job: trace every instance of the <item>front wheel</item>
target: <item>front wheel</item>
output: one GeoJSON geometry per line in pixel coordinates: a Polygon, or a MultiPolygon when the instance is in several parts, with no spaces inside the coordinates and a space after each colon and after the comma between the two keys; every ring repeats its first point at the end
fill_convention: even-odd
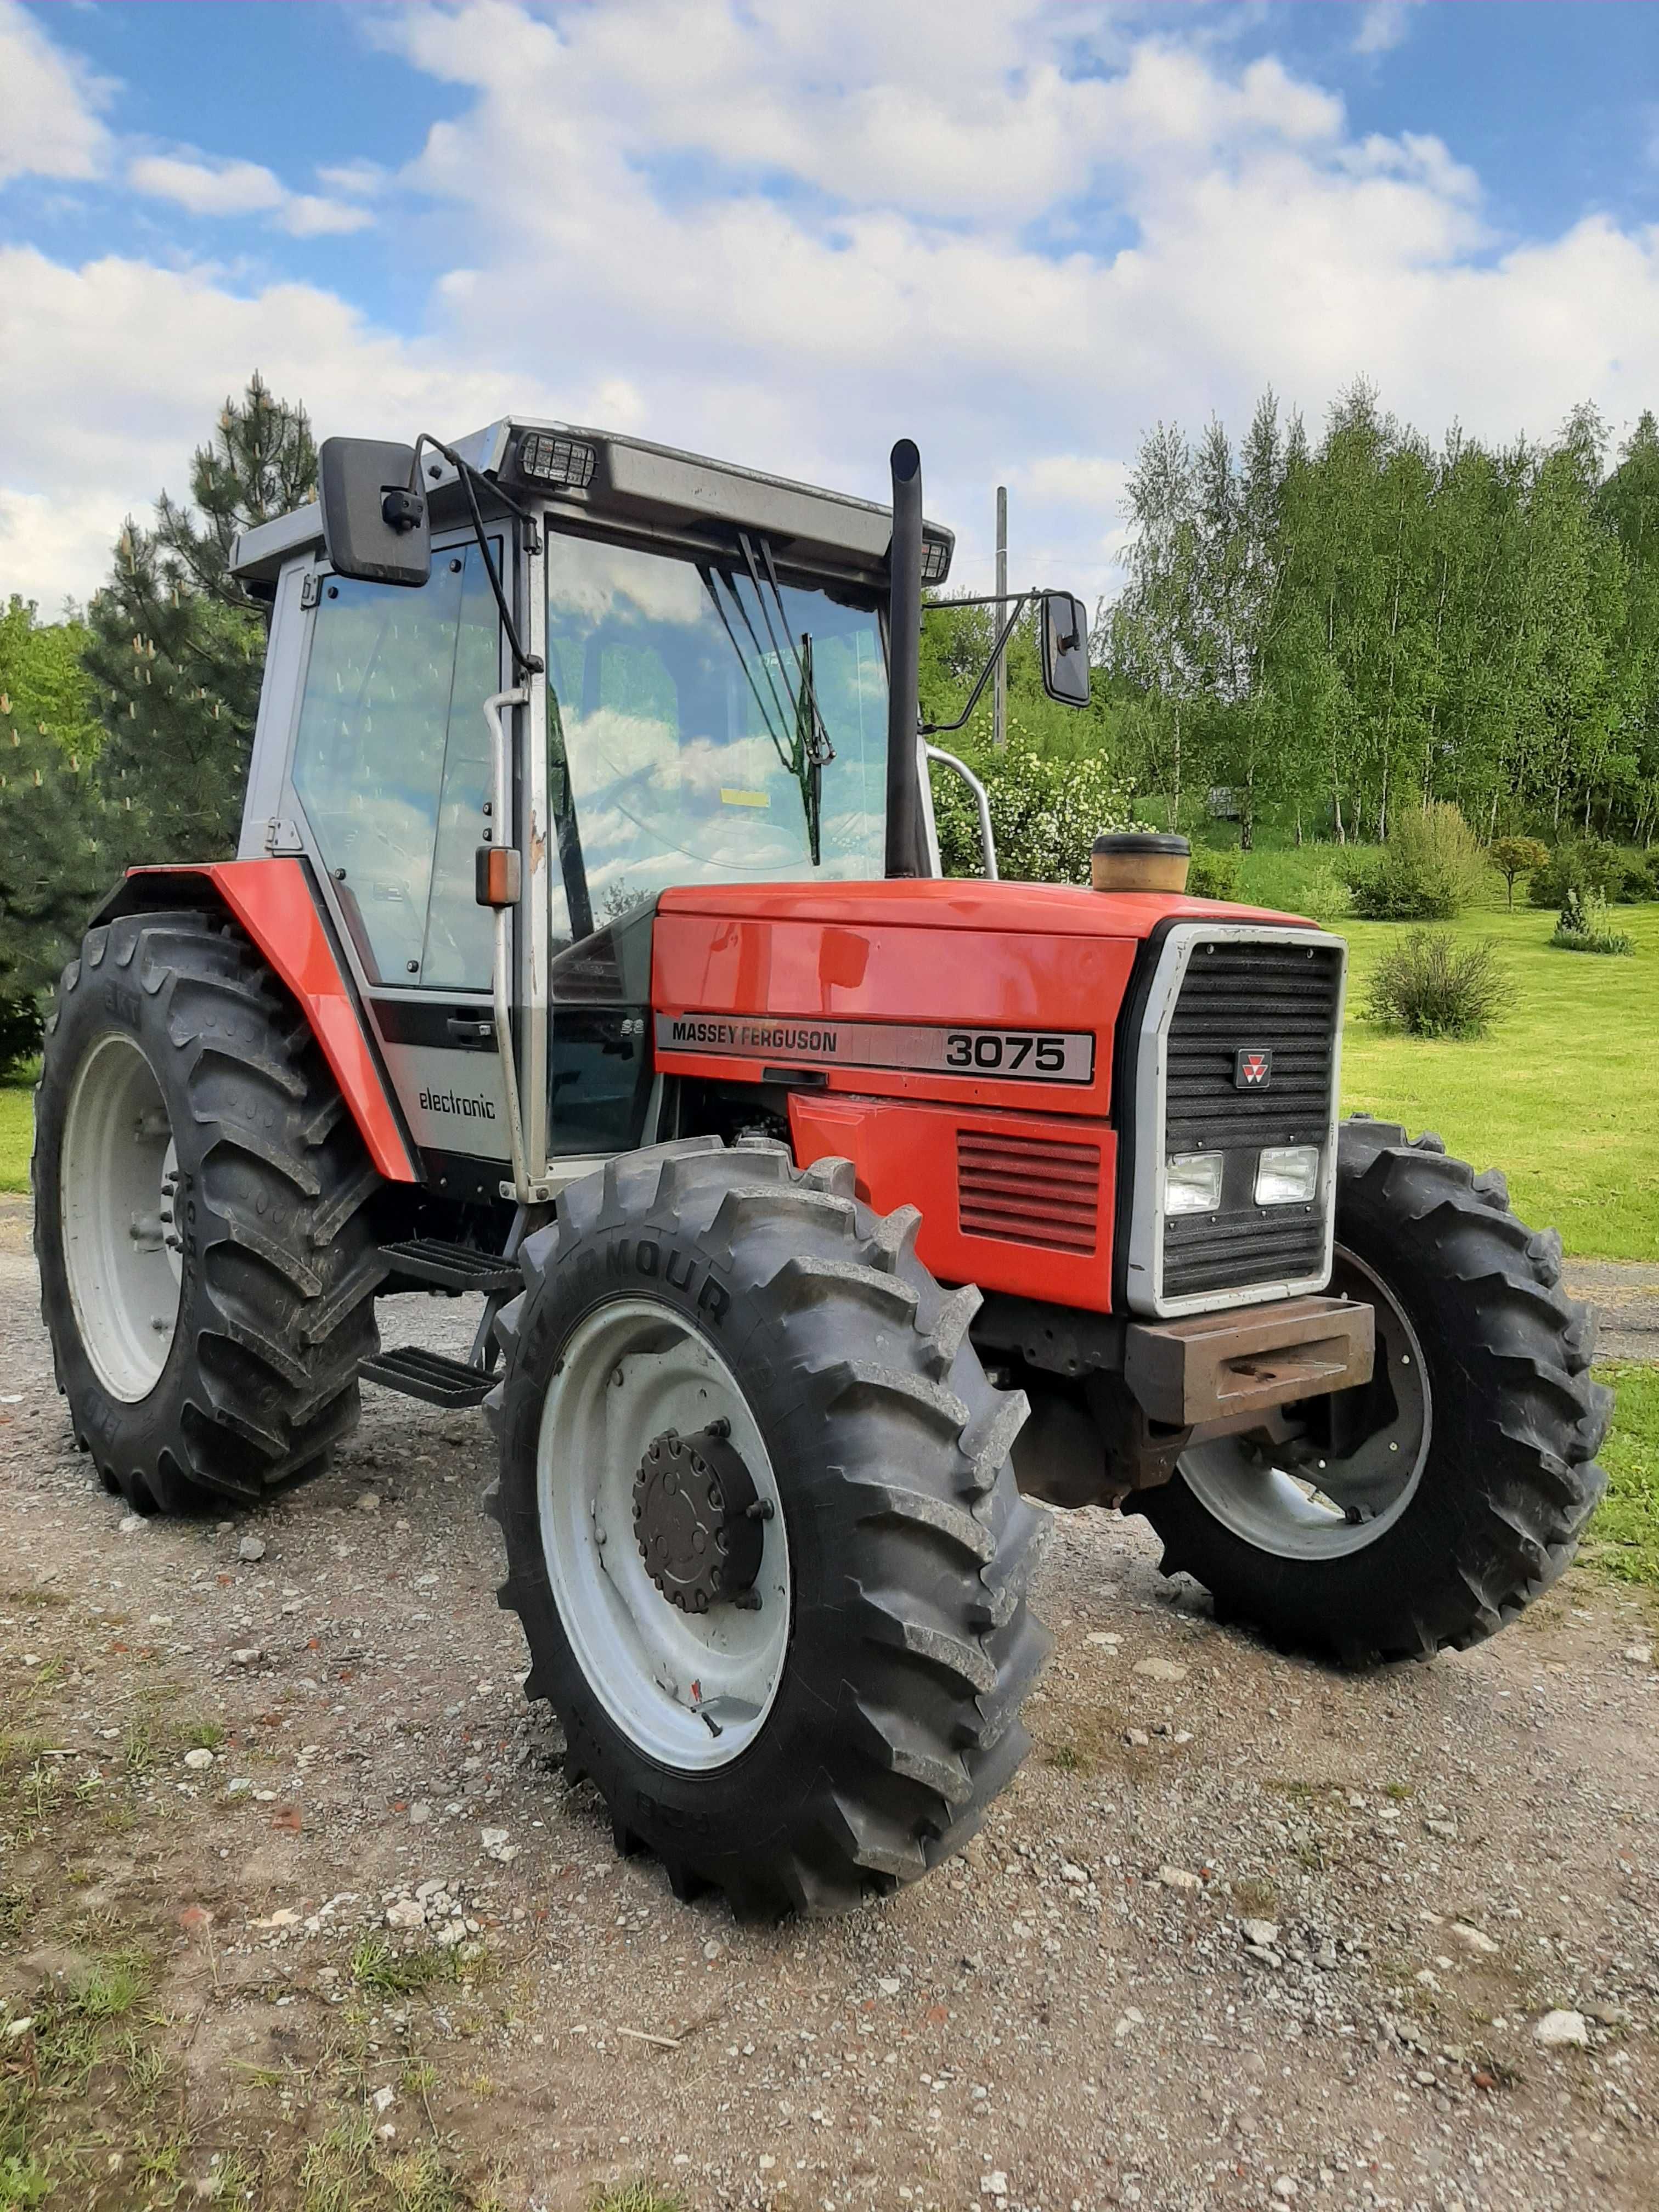
{"type": "Polygon", "coordinates": [[[1502,1176],[1476,1176],[1431,1135],[1409,1142],[1402,1127],[1356,1118],[1340,1131],[1333,1293],[1369,1300],[1376,1313],[1376,1365],[1370,1384],[1301,1407],[1303,1433],[1288,1447],[1227,1437],[1189,1449],[1171,1481],[1134,1499],[1164,1541],[1164,1572],[1187,1571],[1212,1591],[1218,1616],[1251,1621],[1279,1642],[1361,1663],[1467,1647],[1503,1627],[1561,1575],[1606,1485],[1595,1459],[1612,1410],[1612,1394],[1589,1379],[1595,1326],[1586,1310],[1561,1293],[1559,1238],[1530,1232],[1511,1214],[1502,1176]]]}
{"type": "Polygon", "coordinates": [[[878,1218],[854,1199],[847,1162],[796,1170],[783,1147],[693,1139],[623,1158],[561,1194],[558,1222],[525,1243],[526,1292],[500,1316],[507,1365],[491,1407],[501,1443],[501,1477],[492,1496],[507,1552],[501,1602],[519,1613],[532,1657],[527,1694],[552,1702],[567,1732],[567,1776],[592,1779],[609,1806],[619,1847],[650,1846],[679,1894],[717,1885],[742,1916],[836,1910],[917,1876],[967,1839],[1027,1748],[1018,1712],[1048,1647],[1024,1597],[1045,1516],[1018,1497],[1008,1457],[1025,1401],[990,1387],[965,1334],[979,1294],[943,1291],[914,1255],[915,1212],[878,1218]]]}

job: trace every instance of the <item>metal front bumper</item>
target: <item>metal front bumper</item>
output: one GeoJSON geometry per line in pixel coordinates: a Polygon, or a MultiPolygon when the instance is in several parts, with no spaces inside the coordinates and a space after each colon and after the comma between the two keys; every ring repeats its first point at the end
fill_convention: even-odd
{"type": "Polygon", "coordinates": [[[1291,1402],[1348,1389],[1369,1382],[1373,1372],[1374,1316],[1370,1304],[1329,1297],[1310,1297],[1156,1323],[1131,1323],[1125,1334],[1124,1380],[1149,1420],[1182,1430],[1223,1421],[1231,1428],[1244,1425],[1249,1417],[1291,1402]]]}

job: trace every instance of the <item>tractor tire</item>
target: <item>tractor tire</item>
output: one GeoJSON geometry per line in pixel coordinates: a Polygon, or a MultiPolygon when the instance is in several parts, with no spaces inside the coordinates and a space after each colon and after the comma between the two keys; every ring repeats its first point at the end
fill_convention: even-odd
{"type": "Polygon", "coordinates": [[[1504,1179],[1447,1157],[1439,1138],[1358,1116],[1340,1129],[1333,1288],[1371,1297],[1378,1320],[1374,1382],[1332,1401],[1327,1424],[1347,1423],[1352,1490],[1319,1457],[1277,1470],[1270,1450],[1247,1462],[1236,1439],[1188,1452],[1172,1480],[1134,1500],[1164,1540],[1163,1572],[1189,1574],[1212,1592],[1218,1618],[1251,1623],[1281,1646],[1328,1655],[1354,1667],[1472,1646],[1506,1626],[1562,1575],[1607,1482],[1595,1459],[1612,1414],[1612,1393],[1590,1379],[1594,1317],[1560,1291],[1561,1243],[1556,1231],[1531,1232],[1510,1212],[1504,1179]],[[1310,1497],[1293,1495],[1294,1474],[1315,1480],[1310,1497]]]}
{"type": "Polygon", "coordinates": [[[357,1361],[377,1347],[373,1297],[380,1273],[370,1203],[380,1182],[306,1020],[242,934],[221,918],[191,910],[130,916],[90,930],[63,975],[44,1043],[32,1172],[42,1312],[77,1443],[90,1453],[106,1486],[140,1512],[184,1512],[228,1499],[252,1503],[319,1471],[359,1414],[357,1361]]]}
{"type": "MultiPolygon", "coordinates": [[[[507,1571],[499,1602],[519,1613],[530,1651],[527,1695],[550,1702],[565,1729],[567,1780],[591,1779],[609,1808],[619,1850],[652,1849],[679,1897],[718,1887],[743,1919],[840,1911],[919,1876],[968,1840],[1030,1747],[1018,1715],[1049,1645],[1025,1598],[1048,1517],[1018,1496],[1008,1456],[1026,1401],[989,1385],[966,1334],[979,1293],[942,1291],[914,1254],[915,1209],[879,1218],[854,1199],[851,1164],[828,1160],[799,1172],[781,1144],[707,1137],[667,1144],[620,1158],[562,1194],[557,1220],[524,1244],[525,1291],[499,1317],[506,1366],[488,1407],[501,1442],[501,1475],[489,1498],[504,1534],[507,1571]],[[651,1565],[676,1530],[651,1522],[650,1468],[714,1436],[742,1458],[736,1491],[753,1501],[736,1538],[760,1516],[764,1547],[747,1589],[671,1605],[651,1565]]],[[[687,1523],[684,1560],[707,1556],[687,1523]]]]}

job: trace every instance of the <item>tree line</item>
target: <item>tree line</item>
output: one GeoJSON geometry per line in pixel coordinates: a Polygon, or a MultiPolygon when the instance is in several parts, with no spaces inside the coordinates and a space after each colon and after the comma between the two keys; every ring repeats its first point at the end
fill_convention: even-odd
{"type": "Polygon", "coordinates": [[[1199,815],[1217,789],[1247,846],[1268,816],[1303,835],[1383,841],[1400,808],[1451,801],[1488,842],[1503,835],[1593,836],[1651,844],[1659,824],[1659,424],[1649,411],[1614,455],[1607,424],[1591,405],[1576,408],[1554,439],[1489,448],[1454,427],[1437,447],[1382,409],[1375,387],[1361,380],[1340,395],[1317,441],[1267,392],[1238,447],[1217,421],[1196,441],[1162,422],[1141,442],[1127,500],[1131,539],[1126,589],[1098,611],[1094,635],[1120,757],[1142,791],[1160,793],[1176,823],[1199,815]]]}
{"type": "Polygon", "coordinates": [[[313,498],[317,455],[304,408],[276,398],[256,373],[241,398],[226,401],[210,439],[192,454],[188,502],[161,494],[151,527],[127,520],[113,550],[109,578],[87,606],[43,623],[34,605],[14,594],[0,606],[0,1064],[21,1056],[40,1036],[40,1000],[80,938],[88,911],[130,864],[222,857],[235,850],[264,661],[268,617],[228,574],[234,535],[313,498]]]}

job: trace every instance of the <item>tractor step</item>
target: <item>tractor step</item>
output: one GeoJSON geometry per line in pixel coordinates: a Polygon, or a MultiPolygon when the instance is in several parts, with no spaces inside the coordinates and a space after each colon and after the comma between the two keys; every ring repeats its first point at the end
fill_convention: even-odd
{"type": "Polygon", "coordinates": [[[397,1346],[359,1363],[359,1377],[447,1410],[459,1410],[480,1404],[494,1388],[498,1378],[466,1363],[416,1346],[397,1346]]]}
{"type": "Polygon", "coordinates": [[[517,1261],[447,1241],[416,1238],[381,1246],[379,1255],[389,1274],[456,1291],[494,1292],[522,1289],[523,1277],[517,1261]]]}

